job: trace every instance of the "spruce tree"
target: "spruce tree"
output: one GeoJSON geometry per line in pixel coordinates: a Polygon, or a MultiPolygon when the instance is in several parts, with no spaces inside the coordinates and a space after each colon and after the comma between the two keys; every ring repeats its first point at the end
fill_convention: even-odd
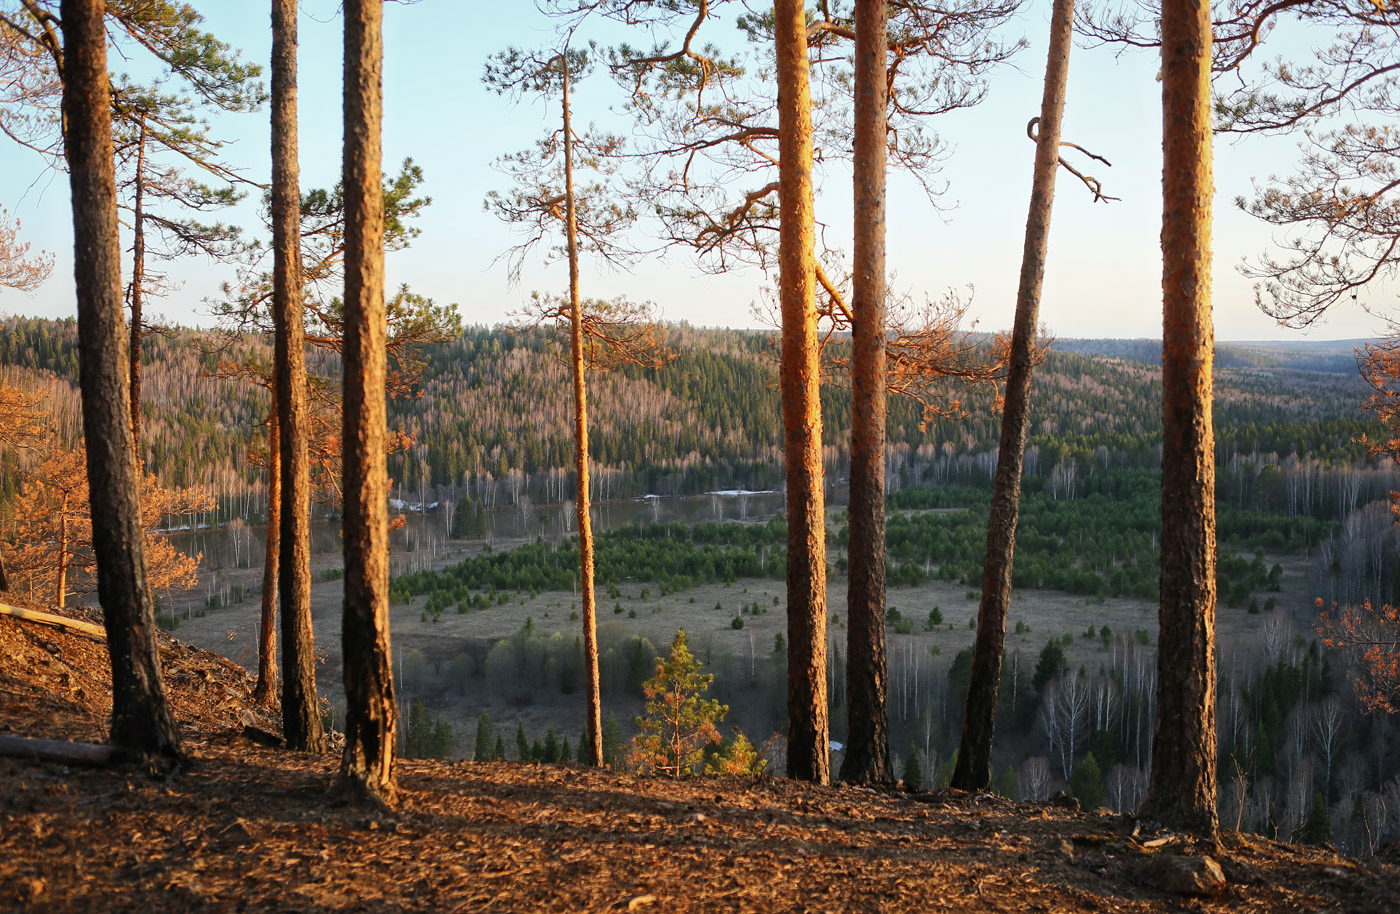
{"type": "Polygon", "coordinates": [[[619,764],[623,739],[621,727],[615,716],[610,714],[605,720],[603,726],[603,757],[605,766],[611,768],[617,768],[619,764]]]}
{"type": "Polygon", "coordinates": [[[478,721],[476,738],[473,755],[474,761],[487,761],[492,759],[494,755],[492,739],[493,733],[493,723],[489,713],[483,711],[479,717],[478,721]]]}
{"type": "Polygon", "coordinates": [[[1051,680],[1061,677],[1067,668],[1067,664],[1063,648],[1057,640],[1051,639],[1041,651],[1032,678],[1032,686],[1037,693],[1043,692],[1045,685],[1051,680]]]}
{"type": "Polygon", "coordinates": [[[915,791],[924,789],[924,779],[916,748],[912,743],[907,752],[903,769],[902,778],[906,789],[915,791]]]}
{"type": "Polygon", "coordinates": [[[1079,801],[1082,809],[1091,811],[1106,804],[1106,795],[1103,785],[1103,777],[1092,751],[1084,756],[1076,766],[1070,776],[1067,792],[1079,801]]]}
{"type": "Polygon", "coordinates": [[[1329,844],[1332,838],[1332,832],[1330,814],[1321,791],[1317,791],[1305,816],[1293,835],[1294,842],[1302,845],[1320,846],[1329,844]]]}

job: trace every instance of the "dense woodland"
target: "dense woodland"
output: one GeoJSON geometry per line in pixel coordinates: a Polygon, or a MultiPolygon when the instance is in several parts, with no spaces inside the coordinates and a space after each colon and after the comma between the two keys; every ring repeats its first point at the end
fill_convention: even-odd
{"type": "MultiPolygon", "coordinates": [[[[770,333],[676,327],[667,332],[677,357],[658,369],[629,368],[599,376],[590,390],[594,497],[604,499],[702,493],[718,489],[766,490],[781,486],[776,347],[770,333]]],[[[468,496],[493,507],[562,502],[576,493],[568,465],[573,446],[566,405],[556,394],[567,376],[554,337],[543,330],[471,328],[455,341],[424,345],[422,379],[410,396],[391,402],[390,423],[413,439],[409,448],[388,458],[391,483],[402,501],[429,503],[468,496]]],[[[265,472],[259,457],[265,393],[249,378],[220,376],[218,363],[270,357],[265,340],[184,329],[145,340],[143,462],[165,485],[206,485],[220,500],[220,521],[236,516],[253,523],[265,516],[265,472]]],[[[1381,426],[1357,408],[1364,391],[1353,356],[1328,355],[1321,363],[1305,349],[1270,350],[1223,346],[1216,398],[1217,460],[1229,473],[1287,463],[1290,458],[1360,466],[1366,456],[1362,436],[1376,437],[1381,426]]],[[[1031,477],[1049,476],[1066,457],[1065,467],[1110,459],[1115,466],[1155,467],[1160,450],[1160,369],[1121,343],[1061,341],[1042,367],[1027,456],[1031,477]],[[1091,355],[1058,349],[1089,348],[1091,355]]],[[[889,484],[893,489],[924,475],[968,474],[992,460],[999,427],[992,387],[966,390],[963,414],[923,423],[920,408],[907,398],[889,398],[889,484]]],[[[77,436],[76,323],[12,318],[0,325],[0,366],[17,385],[52,397],[64,441],[77,436]]],[[[844,478],[849,461],[850,391],[833,384],[823,388],[823,438],[829,477],[844,478]]],[[[326,377],[337,378],[340,360],[330,353],[315,367],[326,377]]],[[[18,476],[12,469],[0,481],[1,491],[14,492],[18,476]]]]}

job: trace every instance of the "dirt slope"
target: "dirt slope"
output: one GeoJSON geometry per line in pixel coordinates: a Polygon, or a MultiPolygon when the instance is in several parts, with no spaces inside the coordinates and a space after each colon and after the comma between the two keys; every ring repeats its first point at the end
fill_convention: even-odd
{"type": "MultiPolygon", "coordinates": [[[[653,781],[565,766],[407,762],[400,768],[404,800],[392,815],[343,804],[330,792],[336,762],[258,746],[242,735],[246,723],[275,730],[276,721],[250,707],[251,682],[241,668],[214,654],[163,638],[165,674],[191,763],[171,778],[153,778],[139,771],[78,769],[10,758],[0,759],[0,911],[52,911],[701,911],[1390,912],[1397,909],[1397,867],[1229,834],[1216,849],[1196,848],[1120,817],[964,795],[883,793],[844,787],[815,788],[778,779],[653,781]],[[1205,852],[1221,863],[1227,885],[1208,898],[1167,890],[1205,852]]],[[[0,617],[0,734],[101,741],[110,707],[105,646],[95,638],[0,617]]]]}

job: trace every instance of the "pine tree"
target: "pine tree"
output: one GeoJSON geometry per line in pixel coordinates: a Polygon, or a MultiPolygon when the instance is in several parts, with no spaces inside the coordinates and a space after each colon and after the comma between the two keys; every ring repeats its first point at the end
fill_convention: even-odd
{"type": "Polygon", "coordinates": [[[116,211],[109,83],[102,4],[63,0],[61,11],[63,48],[51,47],[56,62],[62,56],[63,105],[75,241],[74,272],[77,297],[83,422],[100,601],[104,611],[113,691],[111,742],[121,750],[168,761],[180,758],[178,732],[165,694],[155,636],[155,609],[147,586],[134,443],[130,436],[128,379],[124,371],[124,325],[120,287],[120,238],[116,211]]]}
{"type": "Polygon", "coordinates": [[[506,751],[504,742],[502,737],[497,734],[495,746],[492,756],[493,760],[498,761],[504,761],[506,758],[506,751]]]}
{"type": "Polygon", "coordinates": [[[815,300],[813,138],[805,5],[797,0],[776,0],[774,8],[775,72],[778,91],[780,235],[781,382],[788,522],[787,615],[789,650],[788,677],[788,776],[825,785],[830,779],[829,725],[826,674],[826,558],[819,359],[815,300]]]}
{"type": "Polygon", "coordinates": [[[317,709],[313,631],[310,604],[310,490],[309,431],[303,316],[300,238],[300,186],[297,135],[297,5],[295,0],[273,0],[271,90],[272,183],[269,198],[273,245],[272,320],[274,331],[274,414],[278,429],[280,492],[277,594],[281,610],[282,657],[281,698],[284,734],[289,748],[318,754],[329,748],[317,709]]]}
{"type": "Polygon", "coordinates": [[[1025,446],[1029,423],[1031,380],[1036,359],[1035,344],[1050,225],[1073,28],[1073,0],[1056,0],[1053,6],[1050,42],[1035,159],[1030,209],[1026,229],[992,502],[988,523],[976,638],[958,761],[951,785],[964,790],[986,790],[992,779],[992,748],[1005,646],[1005,631],[1010,599],[1025,446]]]}
{"type": "Polygon", "coordinates": [[[340,779],[350,790],[392,804],[396,790],[393,769],[397,717],[390,657],[387,489],[386,318],[383,283],[384,221],[381,156],[383,40],[380,0],[346,0],[344,7],[344,119],[345,267],[343,379],[344,427],[344,598],[342,604],[342,647],[346,704],[345,745],[340,779]]]}
{"type": "Polygon", "coordinates": [[[855,229],[851,375],[852,401],[849,528],[847,709],[848,727],[847,748],[840,773],[843,782],[882,785],[892,782],[888,733],[885,603],[886,596],[885,487],[886,416],[885,211],[888,12],[886,0],[856,0],[855,75],[854,197],[855,229]]]}
{"type": "Polygon", "coordinates": [[[645,714],[635,720],[641,732],[634,739],[628,765],[641,773],[654,773],[673,778],[690,775],[703,758],[704,746],[722,740],[717,727],[729,710],[716,700],[700,698],[713,681],[713,675],[701,673],[701,664],[689,651],[684,630],[677,630],[668,658],[658,660],[655,677],[644,684],[645,714]]]}
{"type": "Polygon", "coordinates": [[[1215,456],[1212,413],[1214,332],[1211,301],[1212,151],[1211,71],[1213,38],[1210,3],[1169,0],[1161,5],[1163,127],[1163,333],[1162,362],[1163,441],[1157,719],[1149,787],[1141,811],[1145,817],[1211,838],[1218,831],[1215,656],[1216,580],[1215,456]]]}

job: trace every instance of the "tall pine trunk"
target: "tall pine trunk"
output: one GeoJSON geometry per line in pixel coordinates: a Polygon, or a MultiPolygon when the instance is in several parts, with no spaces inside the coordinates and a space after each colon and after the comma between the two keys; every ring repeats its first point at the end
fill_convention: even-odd
{"type": "Polygon", "coordinates": [[[580,579],[584,641],[587,757],[590,765],[601,766],[603,762],[600,690],[594,576],[594,545],[591,523],[588,458],[589,450],[585,364],[583,348],[582,309],[579,287],[579,263],[576,212],[573,177],[573,136],[571,128],[570,87],[567,49],[559,58],[563,69],[562,86],[567,244],[569,267],[569,283],[576,460],[578,491],[576,501],[580,556],[580,579]]]}
{"type": "Polygon", "coordinates": [[[142,110],[139,121],[138,143],[133,216],[132,278],[129,288],[130,313],[129,344],[128,348],[130,385],[130,419],[133,443],[137,451],[138,467],[141,462],[141,363],[143,332],[143,302],[145,267],[144,184],[147,128],[147,114],[142,110]]]}
{"type": "Polygon", "coordinates": [[[805,15],[801,0],[775,0],[776,65],[779,105],[780,291],[782,329],[781,390],[784,431],[788,533],[787,579],[788,673],[788,776],[827,784],[830,774],[826,665],[826,569],[823,476],[814,277],[813,145],[805,15]]]}
{"type": "Polygon", "coordinates": [[[1213,837],[1217,830],[1214,630],[1216,605],[1215,469],[1212,418],[1213,329],[1210,292],[1212,166],[1210,76],[1212,45],[1210,6],[1206,0],[1165,0],[1162,7],[1163,177],[1163,444],[1161,566],[1158,667],[1158,714],[1149,787],[1141,815],[1174,827],[1213,837]]]}
{"type": "Polygon", "coordinates": [[[992,749],[1005,644],[1005,630],[1011,593],[1014,555],[1039,310],[1047,252],[1073,27],[1073,0],[1055,0],[1033,175],[1033,179],[1014,322],[997,464],[987,531],[981,598],[958,760],[950,785],[961,790],[986,790],[992,781],[992,749]]]}
{"type": "Polygon", "coordinates": [[[65,150],[69,165],[75,243],[74,270],[78,311],[80,380],[98,594],[104,615],[111,666],[113,698],[111,741],[116,747],[136,755],[179,758],[178,735],[164,691],[157,650],[154,610],[146,579],[135,454],[131,433],[124,318],[120,279],[120,252],[104,22],[105,4],[100,0],[63,0],[61,7],[64,54],[63,114],[66,127],[65,150]]]}
{"type": "Polygon", "coordinates": [[[309,428],[303,316],[300,238],[299,168],[297,146],[297,0],[272,0],[271,133],[272,175],[271,206],[274,259],[273,319],[276,404],[282,473],[278,571],[282,637],[282,710],[284,737],[290,748],[318,754],[329,748],[318,710],[310,597],[310,546],[309,542],[310,466],[308,452],[309,428]]]}
{"type": "Polygon", "coordinates": [[[344,79],[345,316],[344,365],[344,590],[342,634],[346,704],[346,744],[341,766],[342,781],[349,791],[393,803],[396,714],[390,659],[386,446],[386,321],[383,288],[384,225],[381,156],[382,85],[382,0],[347,0],[344,6],[345,26],[344,79]]]}
{"type": "Polygon", "coordinates": [[[886,60],[887,0],[856,0],[854,175],[854,272],[852,338],[852,426],[850,496],[847,681],[848,723],[847,746],[841,772],[843,782],[882,785],[893,781],[889,757],[885,610],[886,588],[885,501],[886,386],[885,381],[885,207],[887,73],[886,60]]]}
{"type": "Polygon", "coordinates": [[[281,483],[280,435],[274,394],[274,400],[268,423],[268,508],[260,616],[258,656],[258,676],[253,695],[255,703],[262,706],[272,706],[277,683],[275,662],[276,648],[277,594],[278,566],[280,542],[281,483]]]}

